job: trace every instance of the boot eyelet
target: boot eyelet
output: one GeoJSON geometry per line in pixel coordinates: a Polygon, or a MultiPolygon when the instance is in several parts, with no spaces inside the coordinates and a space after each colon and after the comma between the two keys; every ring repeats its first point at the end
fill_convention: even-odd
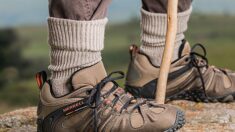
{"type": "Polygon", "coordinates": [[[189,60],[189,58],[187,58],[186,57],[185,62],[188,62],[189,60]]]}

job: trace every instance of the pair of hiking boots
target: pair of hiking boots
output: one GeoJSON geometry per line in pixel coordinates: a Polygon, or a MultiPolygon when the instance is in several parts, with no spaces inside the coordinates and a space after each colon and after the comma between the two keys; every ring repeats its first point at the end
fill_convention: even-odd
{"type": "MultiPolygon", "coordinates": [[[[102,131],[106,132],[113,131],[127,132],[136,131],[172,132],[181,128],[185,124],[184,114],[180,109],[166,104],[162,105],[158,104],[152,100],[155,96],[156,81],[159,75],[159,67],[153,66],[146,55],[140,53],[137,46],[131,46],[130,50],[131,56],[131,60],[128,71],[126,81],[126,91],[118,86],[115,80],[124,78],[124,72],[113,72],[107,76],[102,61],[90,67],[85,68],[75,72],[69,80],[68,85],[73,91],[67,95],[57,98],[53,95],[50,80],[47,80],[46,73],[42,71],[36,75],[40,89],[40,100],[38,108],[38,132],[67,132],[90,131],[102,131]]],[[[229,102],[235,100],[235,73],[225,69],[220,69],[213,66],[209,66],[206,57],[206,50],[202,45],[198,44],[191,49],[188,43],[184,40],[179,52],[179,59],[172,63],[167,86],[167,100],[171,100],[184,99],[193,101],[212,102],[229,102]],[[200,54],[194,50],[197,48],[201,48],[204,54],[200,54]]]]}

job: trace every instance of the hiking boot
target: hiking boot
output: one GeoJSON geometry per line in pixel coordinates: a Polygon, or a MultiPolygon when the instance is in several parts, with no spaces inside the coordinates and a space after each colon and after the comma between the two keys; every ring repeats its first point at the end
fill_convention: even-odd
{"type": "MultiPolygon", "coordinates": [[[[203,45],[199,44],[194,45],[191,50],[189,43],[184,40],[179,52],[179,59],[178,59],[172,63],[168,79],[167,90],[166,94],[167,100],[182,100],[182,99],[199,102],[229,102],[234,101],[235,97],[235,73],[229,70],[217,68],[213,66],[208,65],[208,61],[206,57],[206,50],[203,45]],[[203,53],[196,52],[196,49],[199,50],[201,49],[203,53]]],[[[153,66],[147,56],[143,54],[139,53],[138,47],[132,45],[130,49],[131,57],[131,62],[130,62],[126,80],[126,90],[136,97],[149,98],[155,98],[155,94],[157,82],[159,75],[160,68],[153,66]]]]}
{"type": "Polygon", "coordinates": [[[46,79],[46,72],[37,73],[37,81],[40,88],[40,102],[38,108],[38,132],[91,132],[96,131],[103,132],[118,131],[123,132],[142,131],[146,131],[163,132],[161,131],[171,132],[175,131],[183,126],[184,122],[184,115],[182,111],[169,105],[159,105],[152,101],[144,99],[135,99],[129,94],[119,87],[115,80],[123,78],[124,74],[121,72],[114,72],[107,76],[102,63],[101,62],[89,67],[75,72],[71,77],[68,86],[74,91],[64,96],[57,98],[52,93],[50,81],[46,79]]]}

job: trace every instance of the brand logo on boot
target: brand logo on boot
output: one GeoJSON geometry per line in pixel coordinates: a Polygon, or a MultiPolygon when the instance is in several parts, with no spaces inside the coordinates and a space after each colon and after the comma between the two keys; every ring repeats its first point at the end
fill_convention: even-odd
{"type": "Polygon", "coordinates": [[[63,109],[63,112],[67,114],[66,115],[70,114],[80,109],[81,105],[82,107],[84,103],[83,99],[82,101],[77,102],[68,106],[63,109]]]}

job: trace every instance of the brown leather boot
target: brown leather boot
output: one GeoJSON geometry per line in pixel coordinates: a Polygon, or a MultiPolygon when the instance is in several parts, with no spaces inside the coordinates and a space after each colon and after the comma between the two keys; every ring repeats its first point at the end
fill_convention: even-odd
{"type": "MultiPolygon", "coordinates": [[[[229,70],[225,69],[216,68],[215,66],[209,66],[208,61],[206,57],[206,49],[200,44],[196,44],[191,50],[189,45],[185,40],[180,48],[179,55],[179,59],[172,63],[169,75],[167,89],[167,99],[169,100],[184,99],[192,101],[203,102],[227,102],[234,101],[235,97],[235,73],[229,70]],[[197,48],[202,49],[203,55],[195,51],[197,48]]],[[[126,90],[131,93],[136,97],[151,98],[155,98],[156,82],[159,76],[159,67],[153,66],[146,55],[139,53],[137,46],[131,46],[131,60],[128,71],[126,81],[126,90]]]]}
{"type": "Polygon", "coordinates": [[[184,115],[182,111],[169,105],[159,105],[152,101],[144,99],[134,99],[131,95],[126,93],[123,89],[119,87],[115,80],[123,78],[124,74],[121,72],[114,72],[107,76],[102,62],[90,67],[77,71],[72,76],[67,86],[74,90],[69,94],[59,98],[55,98],[51,90],[50,80],[47,80],[45,72],[38,73],[37,78],[40,89],[41,87],[40,96],[40,102],[38,108],[38,132],[94,132],[92,131],[107,132],[113,131],[122,132],[142,131],[151,132],[163,132],[161,131],[171,132],[175,131],[183,126],[184,122],[184,115]]]}

